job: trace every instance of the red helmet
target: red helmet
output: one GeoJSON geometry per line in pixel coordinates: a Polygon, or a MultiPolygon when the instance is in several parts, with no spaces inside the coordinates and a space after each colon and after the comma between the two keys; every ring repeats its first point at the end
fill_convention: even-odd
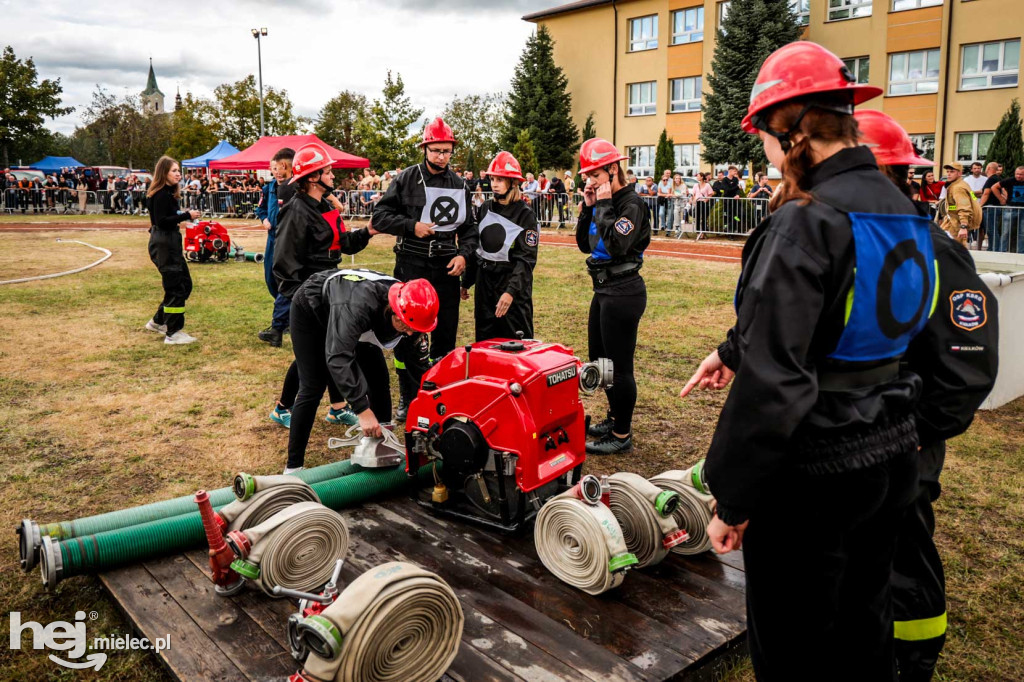
{"type": "Polygon", "coordinates": [[[390,307],[400,320],[417,332],[431,332],[436,328],[439,305],[439,301],[435,288],[425,279],[416,279],[405,283],[397,282],[390,287],[388,297],[390,307]]]}
{"type": "Polygon", "coordinates": [[[628,158],[620,153],[618,149],[611,143],[601,138],[593,138],[584,142],[580,149],[580,173],[584,173],[601,168],[628,158]]]}
{"type": "Polygon", "coordinates": [[[843,92],[849,92],[852,98],[852,104],[856,105],[880,95],[883,89],[874,86],[858,84],[849,70],[839,58],[824,47],[809,41],[796,41],[783,46],[768,56],[761,67],[752,90],[747,114],[741,123],[743,130],[749,133],[758,132],[752,121],[755,115],[783,102],[808,95],[843,92]]]}
{"type": "Polygon", "coordinates": [[[431,143],[439,143],[448,142],[454,145],[456,141],[451,127],[446,124],[441,117],[434,118],[434,120],[427,124],[424,130],[423,139],[419,146],[422,147],[431,143]]]}
{"type": "Polygon", "coordinates": [[[315,172],[332,166],[334,162],[324,145],[314,142],[302,146],[295,154],[293,161],[293,174],[289,184],[294,183],[298,180],[315,172]]]}
{"type": "Polygon", "coordinates": [[[918,155],[908,134],[893,118],[882,112],[874,110],[859,110],[854,115],[862,135],[862,143],[870,148],[879,164],[884,165],[915,165],[934,166],[934,162],[918,155]]]}
{"type": "Polygon", "coordinates": [[[519,162],[512,154],[506,151],[499,151],[490,164],[485,174],[489,176],[504,177],[516,180],[524,180],[519,162]]]}

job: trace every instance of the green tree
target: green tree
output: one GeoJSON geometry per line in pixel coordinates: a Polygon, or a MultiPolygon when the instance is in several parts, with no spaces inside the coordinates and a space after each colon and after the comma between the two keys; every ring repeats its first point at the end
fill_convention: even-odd
{"type": "Polygon", "coordinates": [[[364,155],[363,144],[358,134],[359,121],[367,116],[369,106],[367,98],[363,95],[349,90],[344,90],[330,100],[321,108],[315,121],[314,133],[323,141],[346,152],[360,156],[364,155]]]}
{"type": "Polygon", "coordinates": [[[182,107],[172,113],[172,130],[169,148],[166,153],[179,161],[201,155],[213,148],[219,142],[215,127],[215,108],[213,102],[206,98],[194,96],[191,92],[187,92],[182,101],[182,107]]]}
{"type": "Polygon", "coordinates": [[[171,120],[169,116],[143,114],[141,102],[136,95],[125,95],[121,100],[98,85],[89,104],[84,111],[85,127],[76,130],[72,143],[72,149],[77,153],[82,152],[82,156],[77,158],[84,163],[125,166],[131,168],[143,167],[151,168],[168,147],[171,140],[171,120]]]}
{"type": "Polygon", "coordinates": [[[654,173],[656,179],[660,180],[662,174],[666,169],[674,172],[675,168],[674,149],[674,143],[673,139],[667,136],[667,131],[663,129],[656,148],[654,173]]]}
{"type": "MultiPolygon", "coordinates": [[[[215,128],[218,138],[227,140],[239,148],[248,147],[259,139],[260,109],[259,90],[254,76],[250,74],[237,82],[218,86],[215,90],[215,128]]],[[[286,90],[265,85],[263,99],[264,107],[265,135],[272,136],[297,134],[307,120],[294,114],[293,107],[286,90]]]]}
{"type": "Polygon", "coordinates": [[[766,167],[767,162],[760,139],[742,131],[740,124],[747,111],[751,91],[761,64],[775,49],[799,39],[802,31],[787,0],[732,0],[730,11],[720,26],[712,63],[712,70],[706,77],[707,90],[701,120],[700,140],[703,148],[702,157],[712,164],[732,162],[766,167]]]}
{"type": "Polygon", "coordinates": [[[523,176],[528,172],[538,173],[542,170],[538,165],[538,159],[535,146],[530,129],[527,128],[520,131],[513,146],[512,151],[513,156],[519,161],[523,176]]]}
{"type": "Polygon", "coordinates": [[[443,110],[442,116],[446,123],[451,126],[458,144],[453,157],[452,164],[475,172],[481,168],[485,168],[499,149],[498,131],[505,116],[505,104],[502,94],[486,94],[461,97],[456,96],[443,110]]]}
{"type": "Polygon", "coordinates": [[[17,58],[11,46],[6,46],[0,56],[0,156],[5,167],[10,165],[10,158],[26,154],[22,149],[34,154],[40,144],[48,142],[50,133],[42,126],[46,117],[52,118],[71,113],[75,108],[62,106],[61,94],[63,90],[59,79],[45,79],[39,82],[37,70],[31,57],[24,61],[17,58]]]}
{"type": "Polygon", "coordinates": [[[581,142],[597,137],[596,126],[594,120],[594,112],[591,110],[586,119],[580,137],[581,142]]]}
{"type": "Polygon", "coordinates": [[[1021,107],[1017,98],[1013,99],[1009,108],[1004,114],[996,130],[989,146],[985,161],[990,162],[994,161],[1003,165],[1005,174],[1011,176],[1016,167],[1024,165],[1024,139],[1022,129],[1021,107]]]}
{"type": "Polygon", "coordinates": [[[545,26],[540,26],[535,34],[529,37],[514,73],[508,97],[508,112],[500,138],[501,146],[507,148],[515,144],[522,130],[528,129],[535,146],[539,168],[563,169],[573,167],[580,142],[579,132],[571,118],[571,96],[568,90],[568,80],[563,71],[555,62],[553,56],[554,42],[545,26]]]}
{"type": "Polygon", "coordinates": [[[374,100],[368,114],[360,120],[357,126],[358,135],[364,146],[365,154],[375,166],[386,169],[406,166],[416,162],[419,157],[417,145],[422,136],[411,132],[411,126],[417,122],[424,110],[413,107],[411,100],[405,93],[404,84],[400,74],[395,74],[394,79],[389,69],[385,82],[381,98],[374,100]]]}

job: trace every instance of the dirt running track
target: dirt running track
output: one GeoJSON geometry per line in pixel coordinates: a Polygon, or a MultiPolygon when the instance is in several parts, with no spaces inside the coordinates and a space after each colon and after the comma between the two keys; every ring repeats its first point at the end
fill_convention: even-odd
{"type": "MultiPolygon", "coordinates": [[[[740,262],[742,242],[677,240],[654,237],[645,255],[696,260],[705,260],[717,262],[740,262]]],[[[23,223],[0,223],[0,232],[100,231],[109,230],[128,230],[143,231],[149,228],[143,223],[117,222],[76,223],[72,221],[64,222],[35,222],[27,221],[23,223]]],[[[541,245],[559,248],[577,248],[574,236],[568,232],[554,232],[544,230],[541,237],[541,245]]],[[[257,223],[250,224],[228,225],[230,232],[265,233],[257,223]]]]}

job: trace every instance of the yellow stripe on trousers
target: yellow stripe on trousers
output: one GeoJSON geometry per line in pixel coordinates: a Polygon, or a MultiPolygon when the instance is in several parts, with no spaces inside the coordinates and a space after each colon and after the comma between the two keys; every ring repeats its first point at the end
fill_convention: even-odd
{"type": "Polygon", "coordinates": [[[945,634],[947,627],[947,613],[943,611],[941,615],[935,617],[915,620],[894,622],[894,631],[895,639],[905,641],[918,641],[936,638],[945,634]]]}

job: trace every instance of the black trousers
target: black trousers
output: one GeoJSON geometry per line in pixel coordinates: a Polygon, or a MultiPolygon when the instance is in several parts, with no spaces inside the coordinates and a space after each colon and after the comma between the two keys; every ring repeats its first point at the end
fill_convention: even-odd
{"type": "Polygon", "coordinates": [[[148,248],[151,260],[156,266],[161,275],[164,298],[153,317],[154,323],[167,325],[167,334],[171,335],[183,328],[185,323],[185,304],[192,291],[193,284],[183,253],[181,232],[177,230],[161,230],[152,228],[148,248]]]}
{"type": "MultiPolygon", "coordinates": [[[[298,393],[300,382],[297,362],[293,361],[287,370],[280,397],[278,402],[285,408],[291,409],[298,393]]],[[[344,401],[332,378],[328,375],[327,389],[331,403],[339,403],[344,401]]]]}
{"type": "Polygon", "coordinates": [[[639,322],[646,308],[647,298],[645,289],[641,294],[622,296],[594,293],[589,313],[588,328],[589,357],[591,361],[604,357],[612,360],[614,369],[613,386],[606,390],[609,406],[609,415],[615,420],[614,433],[629,434],[637,396],[637,391],[634,373],[634,360],[639,322]]]}
{"type": "MultiPolygon", "coordinates": [[[[305,453],[318,408],[330,379],[325,353],[327,330],[318,320],[302,298],[295,298],[291,307],[291,333],[299,379],[299,389],[293,406],[289,438],[287,467],[292,468],[303,466],[305,453]]],[[[381,423],[391,421],[392,406],[389,371],[381,349],[369,343],[358,343],[356,349],[356,361],[370,388],[369,394],[370,408],[381,423]]]]}
{"type": "Polygon", "coordinates": [[[475,340],[480,341],[496,338],[517,339],[516,332],[523,332],[523,338],[533,338],[533,310],[532,299],[524,297],[514,297],[511,306],[503,317],[496,317],[495,311],[499,298],[504,294],[507,284],[507,273],[499,273],[478,268],[474,294],[475,340]]]}
{"type": "Polygon", "coordinates": [[[927,681],[932,678],[937,660],[945,642],[946,624],[946,606],[944,572],[940,556],[933,540],[935,525],[932,503],[940,496],[938,478],[944,457],[945,443],[940,442],[922,448],[918,456],[921,479],[916,498],[899,525],[892,575],[896,659],[901,682],[927,681]]]}
{"type": "Polygon", "coordinates": [[[862,682],[896,681],[890,578],[898,524],[916,493],[918,474],[913,450],[877,465],[838,474],[814,475],[794,473],[766,486],[765,501],[751,516],[742,546],[745,565],[748,639],[752,662],[757,680],[820,680],[862,682]]]}
{"type": "Polygon", "coordinates": [[[458,325],[460,297],[460,278],[448,274],[447,265],[451,257],[429,259],[406,256],[399,254],[396,260],[394,276],[404,282],[422,278],[430,282],[436,290],[439,300],[439,309],[436,329],[432,332],[429,352],[432,359],[441,358],[455,348],[458,325]]]}

